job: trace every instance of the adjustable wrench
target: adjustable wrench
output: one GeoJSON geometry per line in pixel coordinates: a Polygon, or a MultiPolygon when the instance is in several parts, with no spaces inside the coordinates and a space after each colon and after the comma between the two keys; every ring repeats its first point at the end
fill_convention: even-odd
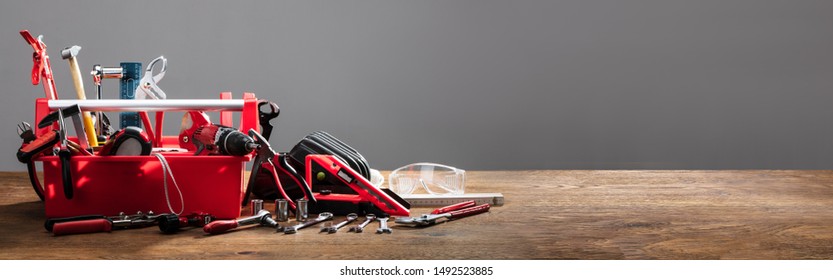
{"type": "Polygon", "coordinates": [[[354,221],[358,218],[358,215],[354,213],[351,213],[347,215],[345,220],[333,226],[322,228],[320,232],[326,232],[330,234],[336,233],[339,229],[354,221]]]}
{"type": "Polygon", "coordinates": [[[333,214],[329,212],[324,212],[319,214],[317,218],[313,220],[308,220],[307,222],[290,227],[288,227],[284,228],[284,233],[287,234],[293,234],[297,232],[299,230],[325,221],[330,220],[333,218],[333,214]]]}
{"type": "Polygon", "coordinates": [[[348,231],[349,232],[361,233],[363,232],[363,228],[365,227],[376,219],[376,216],[373,214],[369,214],[366,216],[366,220],[357,226],[350,227],[348,231]]]}

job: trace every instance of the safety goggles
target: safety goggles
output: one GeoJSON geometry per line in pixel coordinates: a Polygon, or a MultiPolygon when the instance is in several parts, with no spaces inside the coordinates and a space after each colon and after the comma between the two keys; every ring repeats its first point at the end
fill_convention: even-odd
{"type": "Polygon", "coordinates": [[[465,170],[460,169],[444,165],[432,163],[414,163],[399,168],[393,171],[389,176],[389,188],[397,194],[413,194],[417,189],[422,188],[427,193],[436,195],[449,194],[463,194],[465,186],[465,170]]]}

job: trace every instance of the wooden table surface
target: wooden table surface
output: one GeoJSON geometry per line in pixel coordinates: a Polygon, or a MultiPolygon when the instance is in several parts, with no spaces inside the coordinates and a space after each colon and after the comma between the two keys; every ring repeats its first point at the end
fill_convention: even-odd
{"type": "MultiPolygon", "coordinates": [[[[303,230],[294,235],[277,234],[266,228],[256,228],[215,236],[207,236],[199,229],[187,230],[174,235],[163,235],[154,227],[94,234],[54,237],[43,229],[43,207],[31,189],[25,173],[0,173],[0,259],[833,259],[833,171],[498,171],[468,172],[467,192],[502,192],[505,197],[505,206],[493,208],[489,213],[419,229],[395,227],[392,235],[374,235],[376,224],[367,227],[372,231],[359,234],[341,232],[331,235],[319,234],[313,229],[303,230]]],[[[412,214],[426,213],[429,209],[413,209],[412,214]]]]}

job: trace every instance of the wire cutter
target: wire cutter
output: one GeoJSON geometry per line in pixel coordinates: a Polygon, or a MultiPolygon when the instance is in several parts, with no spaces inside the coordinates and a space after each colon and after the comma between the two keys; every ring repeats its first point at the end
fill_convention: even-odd
{"type": "Polygon", "coordinates": [[[295,209],[296,207],[292,199],[287,195],[278,178],[277,170],[280,169],[285,172],[290,173],[299,185],[305,196],[313,206],[317,201],[313,195],[309,186],[286,161],[286,155],[276,153],[271,147],[268,141],[260,134],[253,129],[249,129],[248,133],[258,144],[255,154],[256,156],[251,170],[248,184],[245,191],[242,203],[244,207],[249,203],[251,194],[256,182],[257,173],[260,173],[265,166],[266,171],[271,173],[271,177],[281,196],[288,201],[291,209],[295,209]],[[277,158],[280,167],[276,167],[273,159],[277,158]]]}
{"type": "Polygon", "coordinates": [[[488,212],[490,208],[490,204],[484,204],[476,206],[476,202],[473,200],[460,203],[436,209],[429,214],[425,214],[416,218],[409,217],[396,219],[394,223],[419,226],[428,226],[437,224],[438,220],[445,217],[447,220],[451,220],[476,215],[482,213],[488,212]]]}

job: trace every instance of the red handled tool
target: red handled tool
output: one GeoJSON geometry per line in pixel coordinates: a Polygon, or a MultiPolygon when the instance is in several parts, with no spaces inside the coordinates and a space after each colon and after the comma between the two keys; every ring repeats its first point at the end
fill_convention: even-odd
{"type": "Polygon", "coordinates": [[[268,171],[271,175],[270,177],[277,188],[281,196],[288,201],[289,207],[294,210],[296,207],[292,199],[284,190],[280,182],[277,172],[278,169],[289,174],[293,174],[293,178],[301,189],[306,199],[314,206],[317,202],[316,198],[314,197],[310,188],[303,179],[286,161],[286,155],[278,155],[271,147],[267,140],[253,129],[249,129],[249,135],[257,141],[256,157],[251,170],[248,184],[244,196],[242,204],[244,206],[248,204],[250,196],[256,182],[257,175],[262,171],[268,171]],[[280,167],[276,167],[273,161],[277,157],[280,167]]]}
{"type": "Polygon", "coordinates": [[[330,212],[337,215],[346,215],[350,213],[367,214],[374,214],[381,217],[386,215],[395,216],[409,216],[410,205],[394,193],[386,189],[380,189],[372,184],[348,165],[333,155],[311,154],[305,157],[306,180],[309,184],[317,201],[310,211],[311,213],[330,212]]]}
{"type": "Polygon", "coordinates": [[[403,218],[398,218],[394,221],[398,224],[403,224],[421,226],[428,226],[436,224],[439,219],[443,218],[450,220],[476,215],[482,213],[488,212],[490,208],[490,204],[483,204],[475,207],[475,201],[472,200],[436,209],[429,214],[425,214],[416,218],[409,217],[403,218]]]}
{"type": "Polygon", "coordinates": [[[257,146],[252,138],[234,128],[211,123],[208,116],[204,112],[196,111],[189,111],[183,118],[179,139],[180,147],[196,152],[195,155],[208,154],[241,156],[249,154],[257,148],[257,146]]]}
{"type": "Polygon", "coordinates": [[[128,215],[122,214],[110,217],[98,215],[77,216],[75,217],[47,219],[44,225],[47,231],[52,232],[55,236],[77,234],[104,232],[109,232],[114,229],[119,229],[141,227],[149,226],[155,224],[161,215],[156,215],[151,211],[146,214],[139,212],[134,215],[128,215]]]}
{"type": "Polygon", "coordinates": [[[214,221],[204,226],[203,229],[207,234],[218,234],[237,228],[241,226],[257,224],[274,228],[279,228],[277,222],[272,219],[271,213],[267,210],[260,210],[256,215],[232,220],[214,221]]]}
{"type": "Polygon", "coordinates": [[[33,85],[38,85],[41,79],[43,80],[43,87],[47,99],[54,100],[58,98],[52,73],[51,65],[46,50],[46,46],[42,39],[44,37],[41,35],[36,39],[32,36],[28,30],[21,30],[20,33],[27,43],[33,47],[33,66],[31,74],[31,80],[33,85]]]}

